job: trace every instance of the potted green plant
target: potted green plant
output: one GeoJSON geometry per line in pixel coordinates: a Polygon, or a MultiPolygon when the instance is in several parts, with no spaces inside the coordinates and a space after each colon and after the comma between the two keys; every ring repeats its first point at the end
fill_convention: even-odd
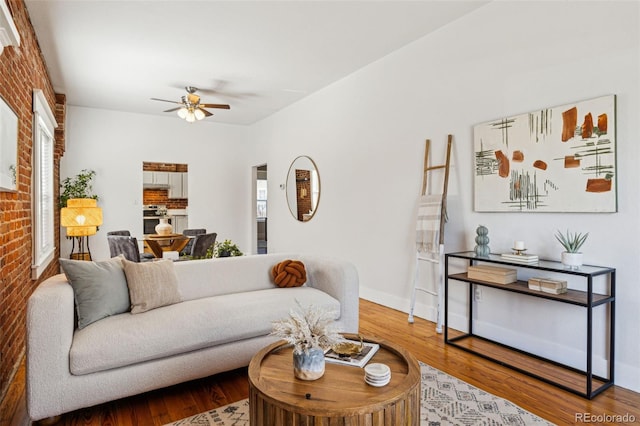
{"type": "Polygon", "coordinates": [[[272,335],[280,338],[293,345],[293,364],[295,377],[304,380],[317,380],[324,374],[325,368],[324,351],[345,339],[340,335],[334,322],[335,312],[328,311],[314,306],[303,307],[297,300],[298,310],[291,310],[288,318],[272,322],[272,335]]]}
{"type": "Polygon", "coordinates": [[[59,198],[59,207],[62,208],[66,207],[68,199],[81,198],[89,198],[97,200],[99,197],[93,193],[92,182],[96,174],[96,171],[84,169],[74,177],[66,177],[60,184],[61,190],[59,198]]]}
{"type": "Polygon", "coordinates": [[[213,253],[213,257],[224,257],[241,256],[244,254],[240,250],[237,245],[230,240],[227,239],[222,242],[216,242],[214,246],[213,253]]]}
{"type": "Polygon", "coordinates": [[[589,234],[588,232],[584,234],[576,232],[573,233],[567,230],[564,234],[558,230],[555,235],[555,237],[565,250],[561,255],[562,263],[571,268],[576,268],[582,265],[582,259],[583,255],[580,249],[585,242],[589,234]]]}

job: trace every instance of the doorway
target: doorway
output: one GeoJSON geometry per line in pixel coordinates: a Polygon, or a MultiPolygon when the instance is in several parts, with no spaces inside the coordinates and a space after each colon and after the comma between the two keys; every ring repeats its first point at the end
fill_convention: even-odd
{"type": "Polygon", "coordinates": [[[267,165],[265,164],[256,167],[256,180],[255,185],[256,189],[255,198],[256,225],[256,236],[257,254],[266,254],[267,252],[268,227],[267,214],[267,200],[268,196],[267,189],[267,165]]]}

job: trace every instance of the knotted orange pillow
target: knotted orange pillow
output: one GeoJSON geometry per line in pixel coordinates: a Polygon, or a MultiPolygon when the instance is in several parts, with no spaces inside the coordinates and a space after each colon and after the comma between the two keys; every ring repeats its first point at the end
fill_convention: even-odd
{"type": "Polygon", "coordinates": [[[303,285],[306,281],[306,272],[304,264],[300,261],[287,259],[273,266],[271,273],[273,279],[276,285],[280,287],[297,287],[303,285]]]}

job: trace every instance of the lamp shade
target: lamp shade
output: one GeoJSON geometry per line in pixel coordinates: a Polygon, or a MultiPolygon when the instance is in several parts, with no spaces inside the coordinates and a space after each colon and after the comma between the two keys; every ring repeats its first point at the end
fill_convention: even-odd
{"type": "MultiPolygon", "coordinates": [[[[84,235],[91,235],[95,234],[95,228],[103,223],[102,211],[101,208],[97,207],[97,202],[95,199],[85,198],[80,199],[69,199],[67,202],[67,207],[61,209],[61,225],[68,228],[87,227],[93,227],[94,231],[93,234],[81,234],[84,235]]],[[[67,232],[69,236],[69,228],[67,232]]]]}
{"type": "Polygon", "coordinates": [[[66,233],[68,237],[81,237],[95,235],[97,232],[97,226],[76,226],[74,227],[67,227],[66,233]]]}

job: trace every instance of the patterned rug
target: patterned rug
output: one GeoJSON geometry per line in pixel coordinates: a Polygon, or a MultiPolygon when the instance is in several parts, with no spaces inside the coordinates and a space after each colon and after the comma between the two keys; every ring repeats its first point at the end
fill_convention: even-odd
{"type": "MultiPolygon", "coordinates": [[[[553,425],[553,424],[525,410],[509,401],[493,395],[421,362],[421,426],[443,426],[447,425],[474,426],[478,425],[487,426],[512,426],[553,425]]],[[[247,399],[202,413],[171,423],[164,426],[249,426],[249,403],[247,399]]]]}

